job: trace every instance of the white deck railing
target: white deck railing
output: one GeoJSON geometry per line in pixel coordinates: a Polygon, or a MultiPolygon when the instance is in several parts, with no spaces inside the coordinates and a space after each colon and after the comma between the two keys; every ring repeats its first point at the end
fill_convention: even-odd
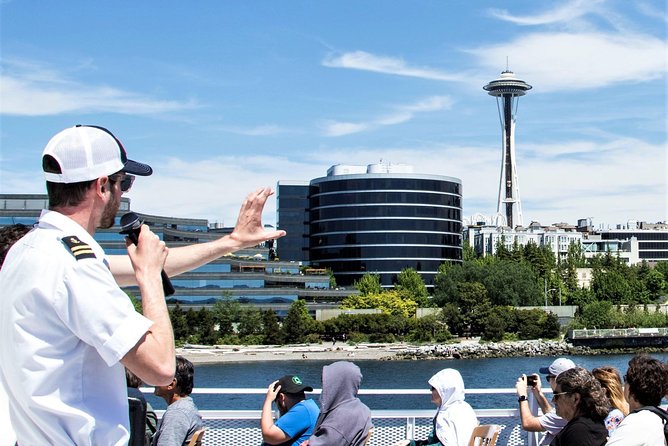
{"type": "MultiPolygon", "coordinates": [[[[261,410],[200,410],[207,429],[203,441],[203,446],[226,445],[260,445],[262,441],[260,429],[260,420],[261,410]]],[[[431,431],[435,410],[398,410],[372,410],[372,418],[374,430],[369,446],[382,446],[394,444],[398,440],[406,438],[425,439],[431,431]]],[[[508,409],[504,408],[486,409],[474,409],[481,424],[495,424],[501,426],[501,432],[496,445],[521,446],[537,446],[540,434],[526,432],[521,429],[518,407],[508,409]]],[[[195,388],[192,394],[225,395],[266,395],[266,388],[195,388]]],[[[430,395],[429,389],[360,389],[359,395],[430,395]]],[[[465,393],[480,395],[516,394],[515,388],[505,389],[467,389],[465,393]]],[[[529,403],[534,413],[538,413],[538,407],[531,393],[529,393],[529,403]]],[[[152,393],[153,388],[141,388],[144,393],[152,393]]],[[[322,389],[315,389],[308,394],[320,394],[322,389]]],[[[163,411],[157,411],[160,417],[163,411]]],[[[551,389],[544,389],[547,394],[551,389]]]]}

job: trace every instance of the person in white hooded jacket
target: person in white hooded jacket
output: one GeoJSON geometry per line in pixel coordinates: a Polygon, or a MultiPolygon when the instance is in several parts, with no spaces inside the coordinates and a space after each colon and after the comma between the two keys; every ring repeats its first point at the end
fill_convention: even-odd
{"type": "Polygon", "coordinates": [[[426,440],[402,440],[396,443],[395,446],[467,446],[474,429],[479,423],[477,418],[471,406],[465,402],[465,389],[462,377],[457,370],[451,368],[442,370],[433,376],[428,382],[431,386],[432,402],[439,407],[433,421],[433,430],[426,440]]]}

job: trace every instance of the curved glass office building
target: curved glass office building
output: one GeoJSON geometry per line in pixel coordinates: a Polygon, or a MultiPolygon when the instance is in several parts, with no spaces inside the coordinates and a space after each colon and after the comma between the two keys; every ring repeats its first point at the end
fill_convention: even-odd
{"type": "Polygon", "coordinates": [[[368,166],[334,166],[328,170],[328,176],[311,180],[309,187],[309,243],[311,264],[334,271],[338,285],[350,285],[366,273],[379,274],[382,286],[392,286],[398,273],[407,268],[412,268],[419,272],[427,285],[431,286],[440,265],[445,262],[459,262],[462,258],[462,187],[460,179],[437,175],[415,174],[410,166],[372,165],[368,166]]]}

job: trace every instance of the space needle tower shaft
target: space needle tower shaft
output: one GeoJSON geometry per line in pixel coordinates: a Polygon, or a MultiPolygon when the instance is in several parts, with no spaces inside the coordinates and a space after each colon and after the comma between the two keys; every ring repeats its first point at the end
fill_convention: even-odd
{"type": "Polygon", "coordinates": [[[507,226],[512,228],[518,225],[523,226],[522,212],[515,156],[515,131],[516,115],[519,97],[525,95],[532,86],[517,78],[512,71],[508,70],[501,72],[500,77],[484,86],[488,94],[497,98],[497,104],[502,131],[502,160],[498,199],[497,212],[505,216],[507,226]]]}

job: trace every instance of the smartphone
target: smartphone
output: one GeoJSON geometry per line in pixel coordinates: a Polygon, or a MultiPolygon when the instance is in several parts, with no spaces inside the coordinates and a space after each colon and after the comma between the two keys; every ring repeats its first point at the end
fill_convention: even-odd
{"type": "Polygon", "coordinates": [[[534,375],[531,375],[527,376],[527,385],[531,387],[536,387],[537,383],[538,377],[534,375]]]}

